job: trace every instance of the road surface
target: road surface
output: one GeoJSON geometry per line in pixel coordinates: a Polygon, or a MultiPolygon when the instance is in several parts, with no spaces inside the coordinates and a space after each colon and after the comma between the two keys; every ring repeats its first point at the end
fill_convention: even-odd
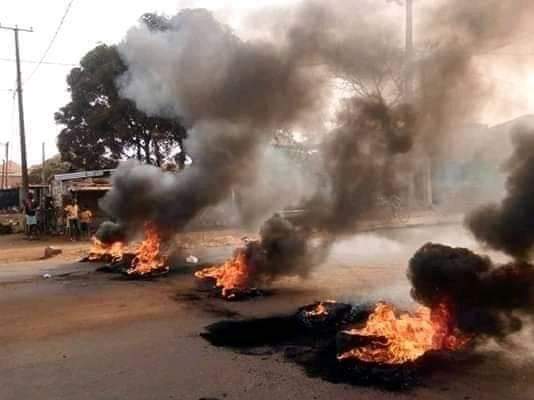
{"type": "MultiPolygon", "coordinates": [[[[0,400],[38,399],[43,400],[173,399],[188,400],[211,399],[298,399],[375,400],[399,398],[443,399],[534,399],[534,365],[529,352],[517,349],[504,353],[485,352],[485,361],[471,366],[462,366],[456,371],[436,372],[423,386],[403,394],[327,382],[306,376],[303,370],[278,355],[248,356],[211,346],[198,336],[205,326],[237,313],[242,317],[261,316],[291,311],[301,305],[323,298],[357,301],[369,299],[388,298],[399,303],[409,303],[408,286],[404,276],[406,264],[412,251],[430,239],[466,245],[472,240],[457,228],[443,227],[360,235],[338,244],[329,260],[307,280],[290,279],[277,283],[275,295],[247,302],[230,304],[214,299],[191,300],[196,288],[189,267],[182,268],[165,278],[153,281],[126,281],[111,275],[94,273],[94,264],[76,264],[33,263],[0,267],[0,400]],[[44,270],[52,275],[51,279],[41,278],[44,270]]],[[[200,255],[203,262],[222,260],[233,249],[217,248],[200,255]]]]}

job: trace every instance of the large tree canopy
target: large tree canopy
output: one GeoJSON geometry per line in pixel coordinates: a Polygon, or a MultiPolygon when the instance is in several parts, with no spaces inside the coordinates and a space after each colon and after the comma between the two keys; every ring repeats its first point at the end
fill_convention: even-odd
{"type": "Polygon", "coordinates": [[[37,165],[30,168],[29,176],[29,180],[31,184],[38,184],[42,183],[43,173],[44,168],[44,175],[45,183],[50,181],[53,176],[57,174],[68,173],[72,168],[69,162],[63,162],[59,154],[48,159],[44,161],[44,165],[37,165]]]}
{"type": "Polygon", "coordinates": [[[63,161],[70,162],[75,169],[96,169],[114,167],[121,159],[134,158],[151,164],[160,165],[173,150],[181,147],[182,142],[186,135],[186,131],[179,121],[161,118],[151,117],[138,110],[133,102],[120,97],[116,85],[116,79],[128,69],[121,59],[116,47],[102,44],[93,49],[82,58],[79,67],[72,69],[67,78],[68,87],[71,94],[71,102],[64,106],[55,115],[56,122],[65,126],[58,136],[58,145],[63,161]]]}

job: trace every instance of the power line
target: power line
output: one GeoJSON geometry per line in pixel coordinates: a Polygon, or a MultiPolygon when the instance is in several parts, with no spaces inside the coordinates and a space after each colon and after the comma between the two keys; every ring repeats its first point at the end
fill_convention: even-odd
{"type": "MultiPolygon", "coordinates": [[[[78,65],[78,64],[62,62],[45,61],[25,60],[20,60],[21,63],[38,64],[48,65],[63,66],[74,67],[78,65]]],[[[14,59],[8,58],[4,58],[0,57],[0,61],[7,62],[16,62],[16,60],[14,59]]]]}
{"type": "Polygon", "coordinates": [[[55,32],[50,42],[36,66],[26,79],[25,78],[24,84],[26,84],[35,74],[39,68],[42,63],[43,65],[45,59],[53,45],[57,37],[70,10],[74,0],[70,0],[61,19],[55,32]]]}

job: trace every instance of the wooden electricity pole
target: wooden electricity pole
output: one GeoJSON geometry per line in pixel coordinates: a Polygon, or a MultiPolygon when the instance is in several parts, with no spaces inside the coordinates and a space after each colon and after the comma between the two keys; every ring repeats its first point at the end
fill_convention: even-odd
{"type": "MultiPolygon", "coordinates": [[[[406,11],[405,46],[405,66],[404,97],[406,102],[410,103],[414,101],[414,88],[415,69],[414,32],[413,21],[414,17],[413,8],[413,4],[414,0],[405,0],[406,11]]],[[[425,151],[423,151],[423,155],[421,176],[422,185],[421,189],[422,199],[425,205],[429,206],[433,204],[432,175],[432,163],[431,156],[425,151]]]]}
{"type": "Polygon", "coordinates": [[[414,57],[413,12],[413,0],[406,0],[406,12],[405,43],[405,66],[406,70],[405,74],[405,80],[404,95],[407,102],[410,102],[413,98],[413,83],[414,73],[413,69],[414,65],[414,57]]]}
{"type": "Polygon", "coordinates": [[[6,162],[4,159],[2,162],[2,166],[0,182],[0,188],[2,189],[6,188],[4,186],[4,178],[6,162]]]}
{"type": "Polygon", "coordinates": [[[44,186],[46,184],[45,179],[46,181],[45,172],[45,142],[43,142],[42,145],[42,157],[41,176],[41,182],[44,186]]]}
{"type": "Polygon", "coordinates": [[[3,181],[2,180],[2,185],[3,189],[8,187],[8,183],[9,163],[9,142],[5,142],[5,164],[3,173],[2,177],[3,181]]]}
{"type": "Polygon", "coordinates": [[[28,192],[28,187],[29,183],[28,178],[28,172],[26,148],[26,143],[24,119],[23,100],[23,95],[21,75],[19,40],[19,31],[28,32],[33,32],[32,28],[27,29],[18,27],[17,25],[13,26],[0,25],[0,29],[9,30],[14,32],[16,59],[17,91],[18,97],[19,127],[21,150],[21,161],[22,183],[22,201],[26,200],[28,192]]]}

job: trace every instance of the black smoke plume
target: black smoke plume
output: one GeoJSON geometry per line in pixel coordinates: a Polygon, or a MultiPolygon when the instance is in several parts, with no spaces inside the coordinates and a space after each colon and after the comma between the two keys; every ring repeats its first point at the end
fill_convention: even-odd
{"type": "Polygon", "coordinates": [[[414,255],[409,264],[408,277],[412,284],[412,296],[418,302],[431,308],[443,303],[452,307],[458,326],[463,332],[498,337],[503,337],[521,329],[523,317],[534,310],[534,269],[531,265],[517,262],[498,266],[493,264],[489,258],[478,255],[467,249],[451,247],[429,243],[424,246],[414,255]]]}
{"type": "Polygon", "coordinates": [[[314,111],[325,98],[321,93],[325,88],[323,75],[306,63],[310,53],[294,51],[301,38],[289,35],[283,43],[240,40],[228,26],[219,23],[207,10],[185,10],[169,20],[166,31],[154,31],[143,25],[131,29],[118,49],[128,65],[128,73],[120,80],[121,94],[135,101],[138,107],[149,113],[181,118],[190,128],[190,139],[186,145],[193,159],[193,165],[178,175],[133,162],[123,164],[114,175],[113,188],[101,203],[103,209],[129,230],[136,230],[146,222],[153,222],[160,231],[173,232],[181,230],[205,208],[219,203],[229,197],[232,187],[254,176],[260,146],[266,142],[275,130],[292,125],[307,113],[314,111]]]}
{"type": "Polygon", "coordinates": [[[260,241],[250,242],[246,248],[247,260],[253,272],[251,282],[265,284],[281,276],[297,276],[305,278],[311,271],[310,267],[316,265],[323,260],[326,254],[327,244],[321,241],[311,244],[309,233],[306,229],[296,227],[280,215],[276,214],[263,224],[260,230],[260,241]]]}
{"type": "Polygon", "coordinates": [[[100,225],[95,235],[97,239],[104,243],[126,242],[127,238],[125,230],[120,225],[110,221],[106,221],[101,224],[100,225]]]}
{"type": "MultiPolygon", "coordinates": [[[[449,128],[471,116],[481,105],[480,75],[474,65],[474,54],[508,38],[528,20],[531,1],[455,1],[441,4],[426,14],[422,23],[439,43],[438,50],[417,63],[416,96],[404,99],[412,105],[399,105],[399,97],[392,99],[391,91],[377,87],[385,78],[398,87],[407,66],[401,50],[398,32],[379,15],[374,1],[338,2],[333,6],[319,1],[304,1],[292,12],[279,12],[274,19],[267,15],[258,18],[257,28],[268,26],[257,38],[243,40],[206,10],[184,10],[168,20],[163,31],[154,30],[142,24],[130,30],[118,49],[129,69],[119,82],[122,95],[134,101],[140,109],[151,115],[179,118],[189,129],[188,147],[194,164],[180,174],[164,172],[156,168],[132,163],[123,164],[114,176],[113,188],[102,202],[102,207],[130,232],[148,221],[169,234],[181,230],[204,209],[227,199],[233,189],[262,176],[257,164],[258,154],[276,130],[301,127],[326,111],[332,98],[332,81],[340,79],[357,87],[354,98],[345,102],[345,107],[322,146],[322,174],[315,193],[307,203],[307,225],[332,237],[353,232],[358,223],[376,204],[377,197],[395,194],[410,177],[410,162],[421,155],[419,148],[432,153],[449,128]]],[[[286,223],[280,233],[265,241],[264,255],[278,248],[277,263],[266,262],[275,269],[280,265],[293,270],[292,259],[282,260],[282,254],[299,261],[299,268],[312,267],[317,257],[300,255],[309,252],[311,234],[286,223]]]]}
{"type": "Polygon", "coordinates": [[[410,106],[404,105],[389,108],[381,99],[364,99],[356,98],[350,100],[345,109],[339,116],[340,128],[333,132],[323,146],[322,151],[325,184],[306,207],[312,211],[310,215],[311,225],[331,235],[335,235],[354,232],[359,221],[376,206],[379,196],[387,197],[399,193],[399,181],[405,178],[402,174],[402,162],[406,160],[401,157],[412,149],[415,133],[416,114],[410,106]]]}
{"type": "Polygon", "coordinates": [[[514,153],[505,166],[509,174],[507,181],[507,194],[500,204],[489,204],[471,213],[466,219],[466,224],[478,240],[517,259],[528,261],[530,255],[534,245],[534,130],[527,128],[519,128],[513,136],[513,142],[515,149],[514,153]]]}
{"type": "MultiPolygon", "coordinates": [[[[329,83],[338,70],[349,71],[347,60],[353,58],[373,58],[359,67],[358,71],[370,79],[374,77],[373,66],[380,67],[384,51],[371,56],[369,49],[392,47],[392,43],[383,43],[383,36],[374,36],[371,24],[362,36],[351,21],[340,19],[342,6],[337,12],[317,2],[304,2],[284,29],[277,29],[273,40],[243,41],[205,10],[185,10],[169,20],[164,31],[154,31],[143,25],[131,29],[119,49],[128,67],[128,71],[119,82],[122,94],[135,101],[138,107],[150,114],[178,117],[191,128],[187,147],[193,158],[193,166],[178,175],[133,162],[123,164],[114,176],[113,188],[102,202],[102,207],[129,231],[138,229],[147,221],[154,223],[161,231],[173,232],[181,230],[204,209],[227,198],[232,188],[256,179],[258,152],[276,129],[290,128],[319,112],[330,99],[329,83]],[[332,35],[332,29],[337,29],[340,35],[332,35]],[[344,52],[349,43],[350,51],[344,52]]],[[[378,130],[390,130],[390,122],[381,123],[380,119],[389,117],[387,108],[382,102],[371,100],[363,112],[384,126],[378,130]]],[[[365,132],[365,126],[349,127],[357,117],[350,117],[347,112],[343,117],[344,130],[350,130],[352,144],[357,144],[357,134],[365,132]]],[[[390,137],[384,147],[405,146],[401,137],[390,137]]]]}
{"type": "MultiPolygon", "coordinates": [[[[484,104],[483,95],[488,95],[491,89],[484,84],[476,65],[476,54],[491,48],[505,38],[510,38],[532,18],[533,5],[525,0],[503,5],[499,0],[465,2],[459,1],[441,3],[426,14],[423,23],[431,33],[428,40],[437,48],[417,61],[416,92],[409,104],[387,103],[387,96],[378,88],[365,96],[358,95],[347,101],[343,110],[338,116],[337,128],[328,135],[321,148],[323,173],[319,189],[305,206],[308,211],[306,224],[328,236],[325,247],[338,236],[353,233],[363,218],[375,209],[379,198],[398,195],[411,177],[412,161],[425,154],[432,156],[439,155],[443,138],[450,130],[472,118],[484,104]]],[[[351,44],[345,42],[347,52],[329,51],[327,58],[344,77],[357,71],[356,76],[373,79],[381,75],[380,70],[392,62],[403,63],[394,53],[362,52],[359,45],[366,42],[383,48],[377,34],[371,41],[364,32],[351,44]],[[353,54],[363,55],[361,59],[353,58],[354,62],[347,62],[353,54]]],[[[329,49],[340,49],[333,42],[329,49]]],[[[308,241],[311,236],[302,238],[308,241]]]]}
{"type": "MultiPolygon", "coordinates": [[[[508,194],[500,205],[494,204],[483,207],[467,217],[466,223],[478,240],[513,256],[517,261],[503,265],[495,265],[489,258],[478,255],[469,250],[429,243],[419,250],[410,261],[408,275],[413,287],[412,295],[415,300],[429,307],[445,302],[452,307],[459,328],[465,332],[502,338],[521,329],[523,323],[534,310],[534,267],[525,262],[534,240],[534,226],[529,222],[534,210],[530,203],[534,198],[531,187],[534,182],[533,165],[534,136],[522,132],[515,135],[516,152],[507,166],[510,175],[508,181],[508,194]]],[[[433,156],[439,155],[439,143],[444,133],[470,118],[485,105],[484,99],[490,98],[492,88],[483,82],[478,68],[481,64],[478,54],[501,47],[533,20],[534,3],[524,0],[505,2],[490,0],[461,1],[441,2],[433,11],[428,32],[436,36],[437,50],[421,61],[416,107],[418,114],[422,142],[433,156]]]]}
{"type": "Polygon", "coordinates": [[[306,277],[312,269],[326,258],[329,249],[337,235],[354,232],[360,219],[375,207],[379,195],[391,195],[397,191],[395,180],[401,175],[395,157],[404,154],[410,150],[413,142],[415,116],[410,106],[402,105],[392,109],[379,100],[352,99],[347,105],[347,110],[338,117],[344,121],[342,127],[332,133],[329,141],[323,145],[324,180],[326,184],[303,206],[307,211],[305,217],[304,227],[295,225],[286,219],[277,214],[265,222],[260,231],[261,240],[250,244],[247,248],[249,260],[259,281],[271,280],[284,275],[306,277]],[[318,230],[321,235],[313,235],[318,230]]]}

